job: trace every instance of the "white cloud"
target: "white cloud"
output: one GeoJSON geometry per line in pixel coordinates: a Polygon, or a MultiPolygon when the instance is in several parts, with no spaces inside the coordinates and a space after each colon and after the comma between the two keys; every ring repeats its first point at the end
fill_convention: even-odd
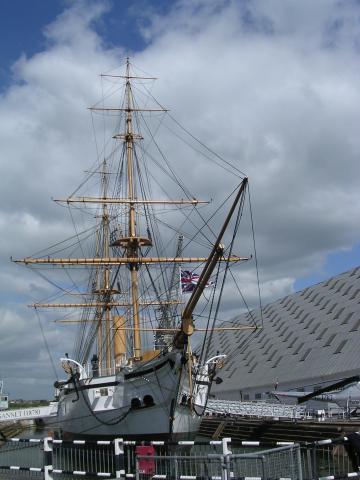
{"type": "MultiPolygon", "coordinates": [[[[254,210],[261,277],[265,299],[269,301],[290,292],[296,278],[321,268],[329,252],[349,248],[358,241],[358,185],[360,141],[358,136],[360,91],[357,68],[359,57],[359,7],[356,2],[320,1],[279,1],[183,1],[174,4],[166,16],[143,8],[143,32],[148,43],[144,50],[133,55],[132,63],[160,78],[153,88],[154,95],[192,132],[212,148],[249,175],[254,210]]],[[[76,187],[79,174],[96,163],[96,151],[86,108],[102,96],[96,76],[119,65],[130,46],[120,44],[110,49],[94,28],[109,5],[101,2],[77,2],[46,28],[47,49],[29,58],[23,56],[14,64],[14,82],[0,99],[0,157],[2,165],[2,187],[0,191],[1,256],[4,266],[1,283],[14,274],[14,291],[20,291],[22,270],[8,266],[8,255],[25,256],[69,235],[72,223],[65,224],[65,210],[47,202],[48,198],[67,195],[76,187]]],[[[186,154],[172,150],[172,141],[166,135],[165,146],[169,158],[174,160],[178,172],[184,172],[183,179],[199,198],[219,197],[229,189],[226,180],[230,177],[211,174],[213,170],[199,159],[194,166],[194,153],[185,148],[186,154]]],[[[4,318],[9,336],[17,334],[17,322],[27,329],[27,313],[14,306],[12,297],[4,318]]],[[[245,288],[251,297],[256,297],[256,283],[253,278],[245,288]]],[[[239,246],[242,254],[247,254],[251,247],[246,237],[239,246]]],[[[28,342],[29,349],[40,339],[38,331],[28,342]]],[[[49,341],[56,351],[58,336],[49,341]]],[[[42,289],[35,281],[33,290],[42,289]]],[[[24,285],[24,292],[33,288],[24,285]]],[[[229,181],[233,189],[235,180],[229,181]]]]}

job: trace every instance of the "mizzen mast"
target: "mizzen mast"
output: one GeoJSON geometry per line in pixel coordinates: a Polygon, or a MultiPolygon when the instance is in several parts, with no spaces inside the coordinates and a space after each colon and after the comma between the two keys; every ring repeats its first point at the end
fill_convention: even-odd
{"type": "MultiPolygon", "coordinates": [[[[111,310],[112,294],[117,293],[110,288],[110,269],[109,265],[105,265],[103,271],[100,287],[100,289],[94,292],[103,296],[103,310],[101,313],[98,306],[98,317],[100,318],[100,322],[98,330],[98,353],[101,365],[102,361],[102,356],[103,344],[105,347],[105,364],[107,371],[111,368],[111,344],[110,340],[111,322],[111,310]],[[104,314],[105,321],[105,339],[103,339],[103,331],[101,319],[104,314]]],[[[104,257],[108,257],[110,253],[109,248],[110,231],[108,205],[105,202],[102,206],[101,226],[102,233],[102,237],[101,241],[102,245],[101,252],[104,257]]],[[[102,192],[103,196],[106,197],[108,188],[108,180],[106,159],[103,163],[103,170],[101,174],[102,192]]]]}

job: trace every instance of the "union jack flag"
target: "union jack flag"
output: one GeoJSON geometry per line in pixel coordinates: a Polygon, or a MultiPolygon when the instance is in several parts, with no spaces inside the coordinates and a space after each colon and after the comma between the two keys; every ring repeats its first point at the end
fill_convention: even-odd
{"type": "MultiPolygon", "coordinates": [[[[187,270],[181,270],[181,285],[182,293],[192,293],[195,288],[198,282],[200,276],[197,274],[187,270]]],[[[205,288],[209,287],[214,285],[214,282],[208,282],[205,288]]]]}

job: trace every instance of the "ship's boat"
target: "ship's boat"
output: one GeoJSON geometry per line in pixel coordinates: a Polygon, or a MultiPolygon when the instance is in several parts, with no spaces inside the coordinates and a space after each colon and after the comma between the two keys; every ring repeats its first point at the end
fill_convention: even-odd
{"type": "MultiPolygon", "coordinates": [[[[236,180],[236,186],[228,192],[228,211],[220,210],[221,222],[217,221],[218,233],[214,233],[208,217],[201,210],[211,202],[195,199],[176,172],[159,146],[156,135],[162,123],[161,117],[170,115],[152,96],[147,85],[154,80],[137,74],[127,58],[122,75],[102,75],[109,88],[101,102],[90,108],[91,114],[104,123],[103,131],[111,140],[98,144],[98,160],[72,195],[55,201],[68,207],[75,227],[74,235],[37,255],[14,261],[29,266],[48,279],[50,274],[58,275],[49,282],[59,287],[58,301],[34,303],[36,311],[54,312],[55,308],[66,314],[54,320],[77,328],[73,354],[63,356],[61,363],[68,378],[55,382],[59,404],[58,423],[62,431],[75,437],[86,436],[136,438],[190,438],[196,434],[206,406],[212,382],[218,381],[217,372],[225,357],[221,352],[212,358],[207,358],[207,345],[220,317],[220,302],[226,289],[225,285],[230,267],[242,265],[248,258],[234,254],[234,246],[247,195],[248,180],[235,169],[232,181],[236,180]],[[165,186],[165,177],[182,194],[181,199],[174,198],[175,188],[165,186]],[[194,354],[190,340],[196,332],[198,347],[194,354]],[[115,92],[120,102],[111,105],[111,91],[115,92]],[[84,214],[86,220],[80,227],[75,221],[84,214]],[[154,132],[150,123],[155,117],[157,124],[154,132]],[[230,239],[226,248],[223,243],[226,236],[230,239]]],[[[222,159],[205,149],[208,160],[212,156],[221,168],[222,159]]],[[[247,325],[226,328],[238,329],[255,327],[247,325]]],[[[230,162],[223,162],[226,169],[231,170],[230,162]]],[[[240,298],[235,289],[231,299],[240,298]]],[[[182,127],[182,136],[189,133],[182,127]]]]}

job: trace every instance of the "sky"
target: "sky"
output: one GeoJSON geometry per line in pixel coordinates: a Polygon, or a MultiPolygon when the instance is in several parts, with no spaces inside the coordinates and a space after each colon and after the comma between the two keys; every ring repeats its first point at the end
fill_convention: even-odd
{"type": "MultiPolygon", "coordinates": [[[[0,339],[0,374],[12,398],[50,398],[52,394],[53,366],[49,360],[48,349],[53,353],[54,363],[65,348],[63,330],[43,324],[26,305],[43,296],[42,286],[32,274],[10,262],[9,257],[23,257],[64,235],[63,211],[50,201],[51,197],[69,194],[75,185],[74,168],[85,170],[95,157],[90,118],[86,108],[99,98],[98,76],[121,65],[128,54],[137,66],[159,78],[155,88],[156,97],[202,141],[249,175],[253,206],[263,305],[360,264],[359,208],[360,98],[359,65],[360,43],[360,2],[353,0],[271,0],[89,1],[2,0],[0,7],[0,139],[1,185],[0,220],[2,235],[0,241],[0,322],[3,334],[0,339]]],[[[224,188],[219,179],[203,174],[200,192],[224,188]]]]}

